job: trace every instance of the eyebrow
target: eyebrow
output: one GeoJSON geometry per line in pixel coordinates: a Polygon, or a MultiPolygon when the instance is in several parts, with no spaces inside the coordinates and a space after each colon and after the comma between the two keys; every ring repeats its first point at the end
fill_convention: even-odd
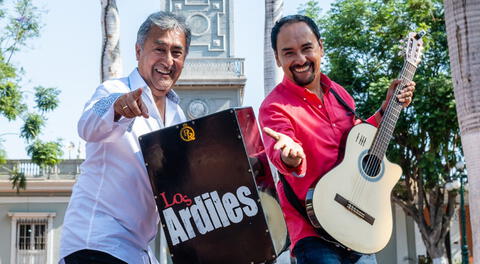
{"type": "MultiPolygon", "coordinates": [[[[167,45],[167,43],[163,41],[159,40],[155,40],[155,42],[154,40],[155,44],[162,45],[167,45]]],[[[176,49],[184,49],[184,46],[182,45],[173,45],[173,47],[171,48],[176,49]]]]}
{"type": "MultiPolygon", "coordinates": [[[[306,43],[301,46],[302,48],[310,46],[314,45],[313,44],[313,43],[309,41],[309,42],[306,43]]],[[[287,47],[285,48],[283,48],[280,50],[284,52],[293,50],[293,48],[287,47]]]]}

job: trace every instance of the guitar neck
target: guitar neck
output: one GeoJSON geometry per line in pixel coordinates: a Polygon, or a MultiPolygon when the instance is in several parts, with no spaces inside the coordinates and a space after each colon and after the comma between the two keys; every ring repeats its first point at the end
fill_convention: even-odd
{"type": "MultiPolygon", "coordinates": [[[[402,109],[402,103],[394,96],[392,96],[385,110],[381,123],[377,132],[371,148],[369,153],[374,155],[381,159],[383,159],[387,149],[389,143],[392,137],[394,130],[402,109]]],[[[417,67],[406,60],[398,78],[401,82],[396,88],[394,95],[398,95],[405,85],[412,81],[414,75],[417,67]]]]}

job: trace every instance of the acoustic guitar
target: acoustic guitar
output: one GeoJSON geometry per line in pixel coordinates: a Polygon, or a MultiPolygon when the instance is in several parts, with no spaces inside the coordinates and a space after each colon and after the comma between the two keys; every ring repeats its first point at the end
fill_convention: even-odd
{"type": "MultiPolygon", "coordinates": [[[[347,248],[362,253],[368,254],[377,252],[384,248],[390,239],[392,231],[392,210],[390,196],[393,188],[402,174],[402,169],[397,165],[390,162],[386,159],[385,154],[397,121],[402,109],[402,103],[398,101],[396,97],[392,97],[387,106],[378,129],[370,124],[363,123],[355,126],[349,131],[346,142],[345,155],[342,162],[322,177],[309,191],[306,198],[306,208],[310,220],[315,227],[323,229],[332,237],[347,248]]],[[[395,94],[399,93],[404,86],[412,80],[420,60],[423,45],[422,36],[426,33],[422,32],[418,33],[412,32],[408,34],[404,51],[405,61],[399,77],[401,82],[396,88],[395,94]]]]}

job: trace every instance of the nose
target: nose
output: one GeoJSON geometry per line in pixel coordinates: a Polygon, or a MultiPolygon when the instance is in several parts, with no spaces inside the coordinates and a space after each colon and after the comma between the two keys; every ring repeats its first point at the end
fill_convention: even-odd
{"type": "Polygon", "coordinates": [[[303,65],[308,61],[305,55],[301,53],[300,54],[299,52],[295,58],[294,63],[299,65],[303,65]]]}
{"type": "Polygon", "coordinates": [[[174,57],[173,57],[171,52],[166,52],[164,58],[163,64],[169,68],[174,64],[174,57]]]}

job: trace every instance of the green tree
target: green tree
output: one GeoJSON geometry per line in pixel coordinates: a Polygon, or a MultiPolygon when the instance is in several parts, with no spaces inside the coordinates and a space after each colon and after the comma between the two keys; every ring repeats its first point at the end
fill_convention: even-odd
{"type": "Polygon", "coordinates": [[[387,153],[388,158],[402,167],[404,174],[392,193],[392,198],[417,224],[430,257],[436,262],[444,260],[445,252],[444,242],[449,229],[455,206],[456,191],[447,192],[444,187],[444,183],[454,172],[455,163],[463,157],[460,144],[458,124],[456,120],[455,104],[448,57],[443,2],[439,0],[338,0],[333,4],[331,10],[322,18],[313,10],[319,6],[313,0],[303,6],[303,12],[316,20],[320,26],[326,57],[326,62],[322,71],[328,74],[330,78],[344,86],[355,98],[358,113],[363,117],[368,117],[380,106],[385,97],[386,90],[390,82],[397,77],[403,65],[403,58],[397,54],[401,49],[400,40],[411,31],[427,30],[428,34],[424,39],[425,48],[423,57],[414,80],[417,84],[413,102],[399,118],[392,142],[387,153]]]}
{"type": "MultiPolygon", "coordinates": [[[[28,152],[31,157],[33,162],[43,168],[47,166],[53,166],[59,162],[59,158],[62,154],[60,142],[43,142],[38,138],[46,121],[45,113],[53,110],[59,105],[58,96],[60,92],[57,88],[47,88],[40,86],[34,88],[34,98],[35,104],[34,109],[29,108],[24,95],[28,90],[21,85],[23,72],[21,67],[11,62],[15,54],[27,45],[29,40],[33,39],[39,36],[41,26],[40,21],[41,10],[34,6],[31,0],[22,0],[10,1],[7,6],[0,0],[0,111],[0,115],[9,121],[13,121],[20,118],[24,121],[19,134],[29,144],[28,148],[28,152]]],[[[13,187],[17,189],[26,188],[26,182],[25,175],[14,169],[11,173],[11,179],[13,187]]],[[[7,153],[1,144],[0,145],[0,165],[6,162],[7,153]]],[[[8,134],[3,127],[0,133],[0,143],[4,140],[1,137],[8,134]]]]}

